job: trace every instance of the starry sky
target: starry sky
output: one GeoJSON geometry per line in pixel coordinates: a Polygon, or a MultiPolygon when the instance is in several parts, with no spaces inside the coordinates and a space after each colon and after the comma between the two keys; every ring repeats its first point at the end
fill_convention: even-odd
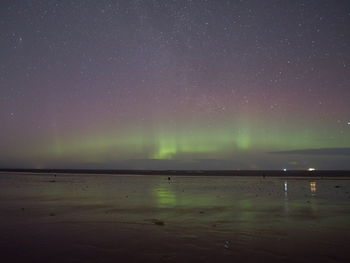
{"type": "Polygon", "coordinates": [[[0,167],[19,168],[158,169],[304,169],[311,167],[318,169],[350,169],[350,3],[346,0],[252,0],[248,1],[192,0],[142,0],[108,1],[2,0],[0,12],[0,167]]]}

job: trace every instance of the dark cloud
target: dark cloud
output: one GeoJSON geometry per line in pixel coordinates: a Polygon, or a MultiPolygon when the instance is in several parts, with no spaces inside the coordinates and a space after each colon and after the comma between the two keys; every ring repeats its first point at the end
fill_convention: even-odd
{"type": "Polygon", "coordinates": [[[286,151],[279,151],[271,152],[269,153],[276,154],[289,154],[308,155],[335,155],[350,156],[350,148],[322,148],[318,149],[301,149],[286,151]]]}

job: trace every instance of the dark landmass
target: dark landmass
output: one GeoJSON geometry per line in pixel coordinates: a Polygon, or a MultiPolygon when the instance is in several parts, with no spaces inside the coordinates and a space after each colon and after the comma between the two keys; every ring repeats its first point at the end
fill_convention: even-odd
{"type": "Polygon", "coordinates": [[[212,176],[260,176],[279,177],[283,176],[302,177],[350,177],[350,170],[318,170],[314,171],[300,170],[290,170],[286,171],[276,170],[113,170],[91,169],[21,169],[1,168],[0,172],[29,173],[53,173],[84,174],[101,174],[130,175],[174,175],[172,176],[181,175],[189,175],[212,176]]]}

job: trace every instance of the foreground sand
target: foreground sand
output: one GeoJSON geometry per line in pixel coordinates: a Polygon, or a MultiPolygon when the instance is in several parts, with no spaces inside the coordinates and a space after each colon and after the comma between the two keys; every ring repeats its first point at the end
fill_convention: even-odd
{"type": "Polygon", "coordinates": [[[315,178],[288,178],[176,176],[169,181],[167,176],[59,175],[15,174],[1,173],[0,178],[0,262],[350,262],[350,180],[346,178],[319,179],[315,178]]]}

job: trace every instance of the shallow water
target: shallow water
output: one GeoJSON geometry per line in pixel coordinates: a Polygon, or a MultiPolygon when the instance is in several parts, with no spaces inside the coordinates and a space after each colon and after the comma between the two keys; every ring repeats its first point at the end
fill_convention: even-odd
{"type": "Polygon", "coordinates": [[[346,178],[307,178],[257,177],[175,176],[168,180],[168,176],[63,175],[11,174],[2,173],[0,177],[0,232],[2,236],[0,242],[3,258],[10,262],[17,260],[29,262],[114,262],[118,260],[140,262],[204,262],[222,261],[229,262],[237,261],[252,262],[350,262],[350,181],[346,178]]]}

